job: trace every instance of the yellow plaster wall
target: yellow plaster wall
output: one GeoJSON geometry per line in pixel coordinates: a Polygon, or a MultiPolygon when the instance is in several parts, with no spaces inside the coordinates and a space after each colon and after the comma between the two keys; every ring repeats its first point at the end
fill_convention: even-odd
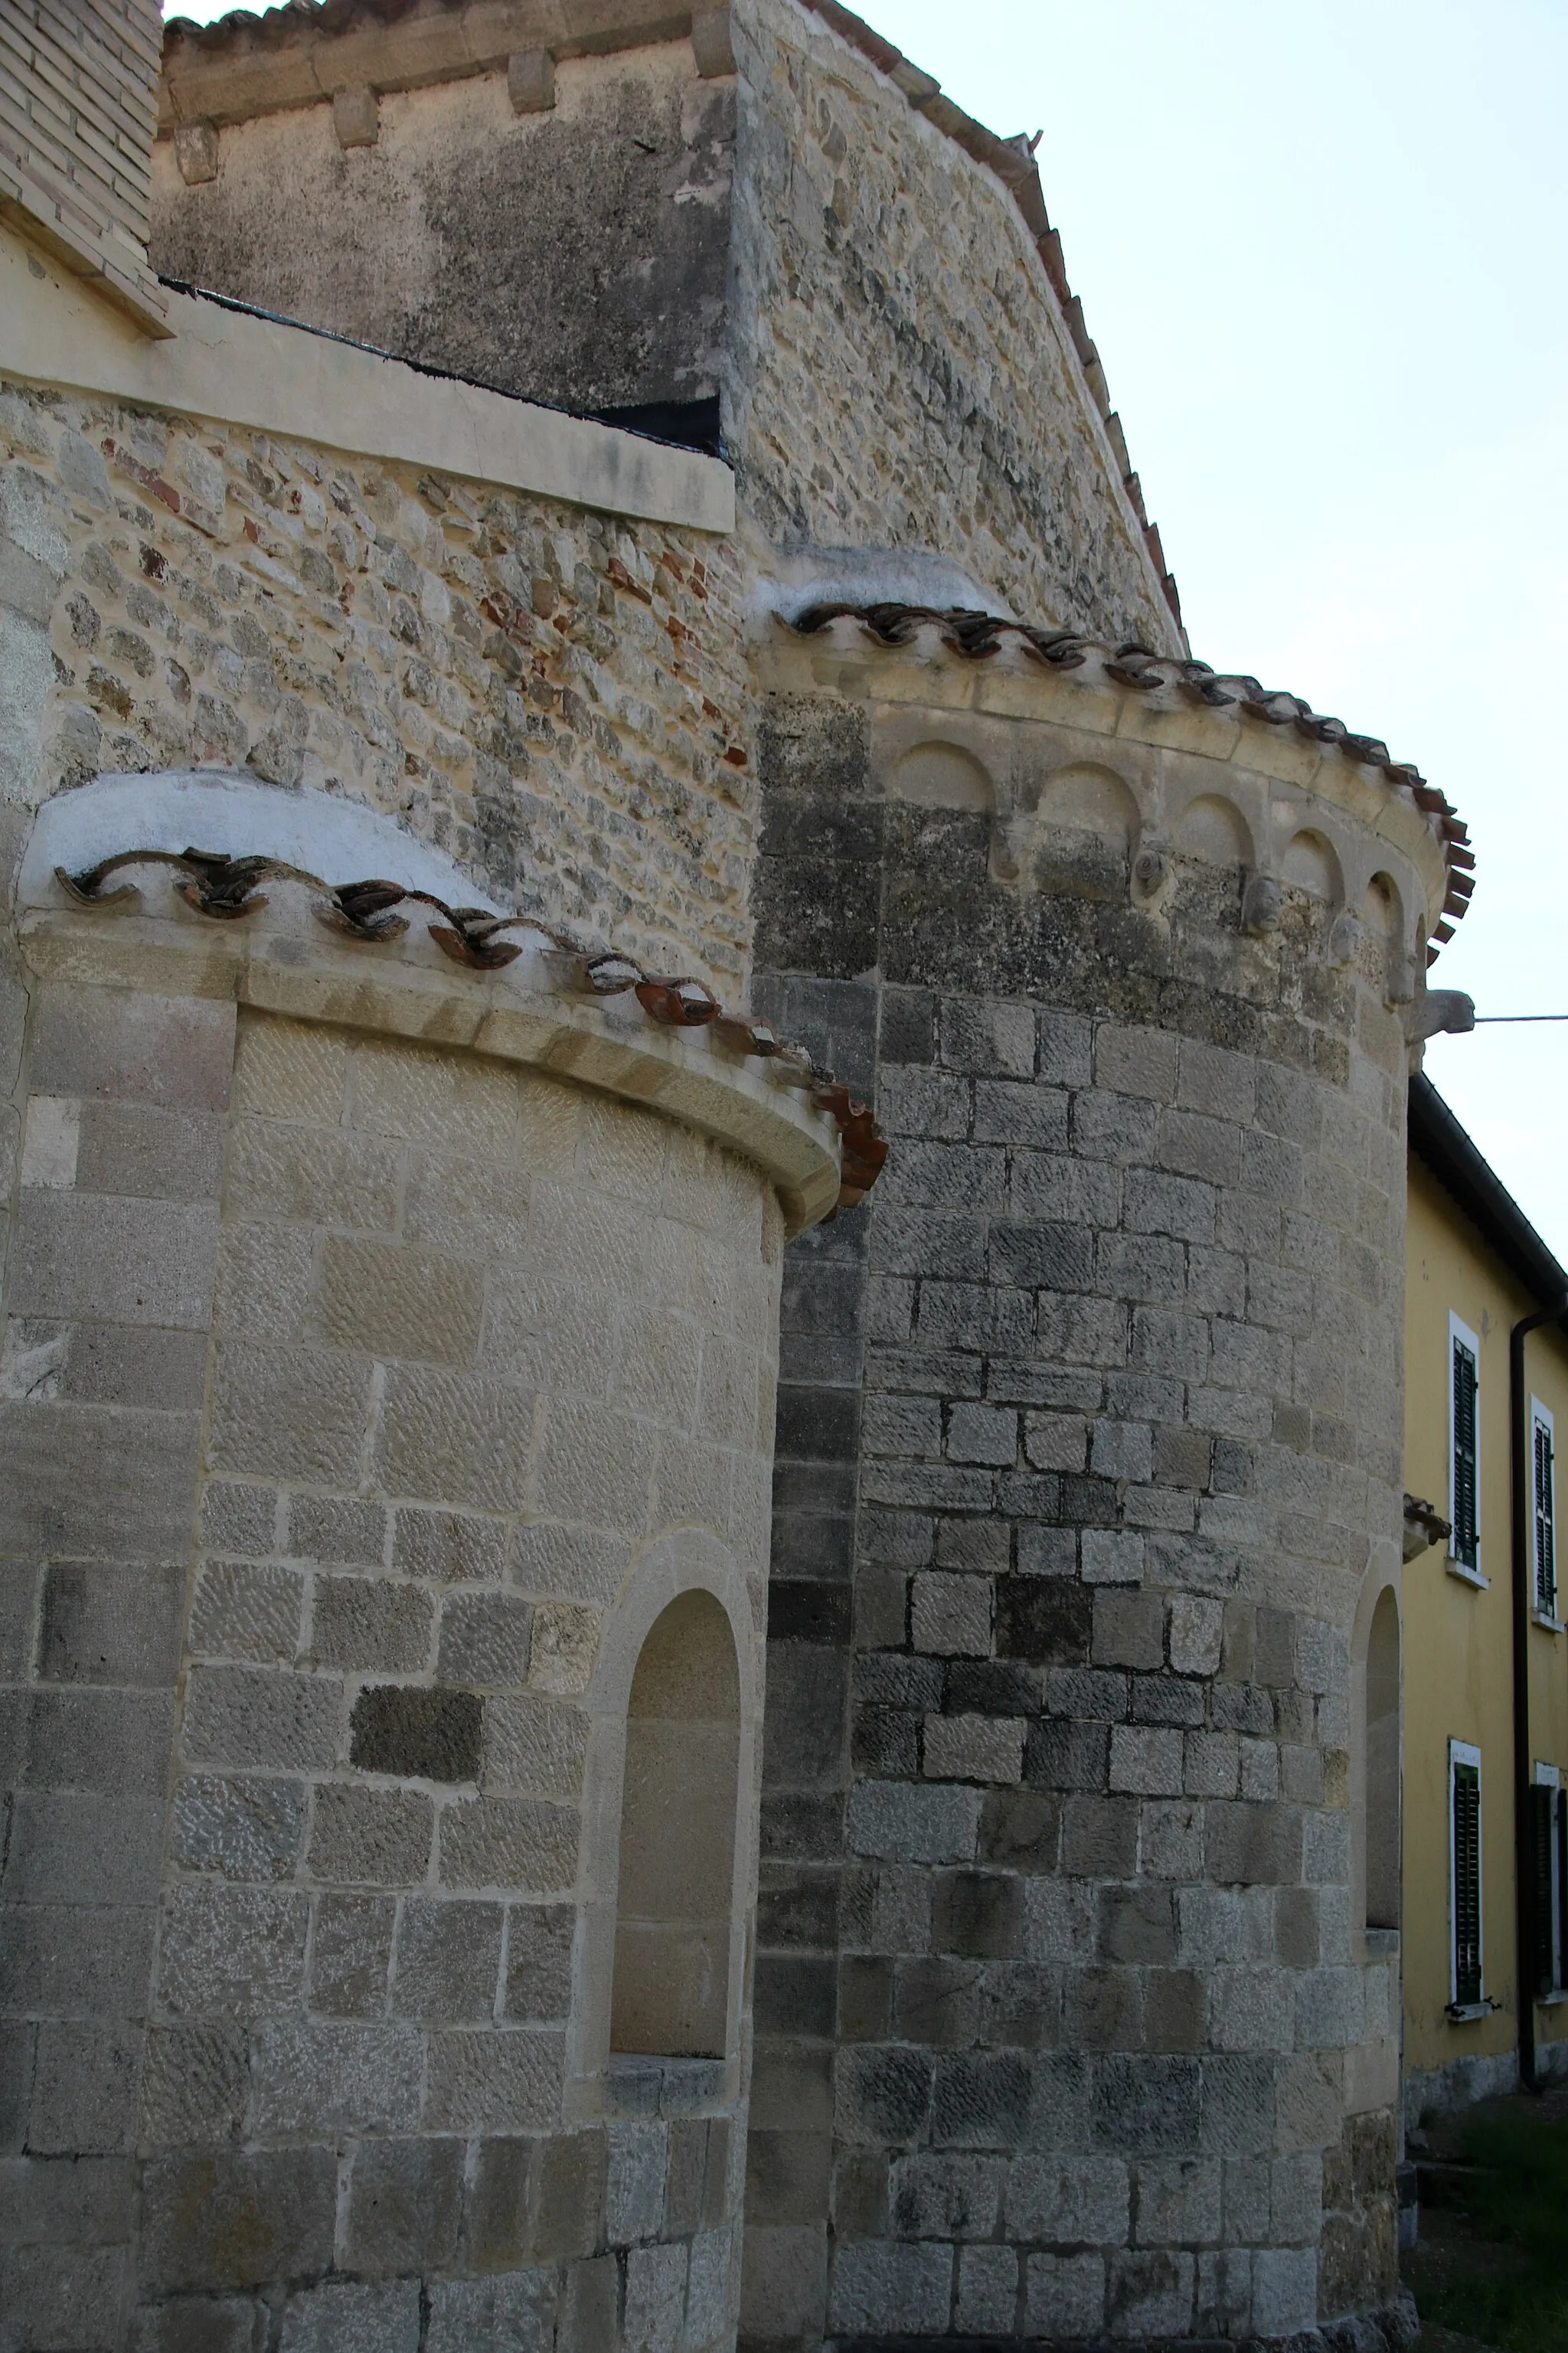
{"type": "MultiPolygon", "coordinates": [[[[1446,1546],[1432,1547],[1408,1565],[1405,1577],[1405,1858],[1403,1943],[1407,2069],[1426,2071],[1475,2056],[1507,2054],[1517,2040],[1513,1873],[1512,1709],[1509,1422],[1509,1335],[1513,1323],[1535,1306],[1424,1166],[1412,1159],[1409,1175],[1406,1307],[1406,1487],[1449,1516],[1448,1318],[1455,1313],[1480,1337],[1479,1385],[1481,1564],[1489,1584],[1483,1591],[1447,1569],[1446,1546]],[[1485,1990],[1500,2007],[1483,2020],[1457,2025],[1445,2015],[1449,1991],[1447,1744],[1454,1737],[1481,1750],[1485,1990]]],[[[1568,1637],[1532,1625],[1530,1640],[1531,1757],[1568,1771],[1568,1637]]],[[[1568,1433],[1568,1346],[1554,1331],[1531,1336],[1526,1358],[1531,1388],[1568,1433]]],[[[1542,2042],[1568,2032],[1568,2007],[1538,2010],[1536,2032],[1542,2042]]]]}

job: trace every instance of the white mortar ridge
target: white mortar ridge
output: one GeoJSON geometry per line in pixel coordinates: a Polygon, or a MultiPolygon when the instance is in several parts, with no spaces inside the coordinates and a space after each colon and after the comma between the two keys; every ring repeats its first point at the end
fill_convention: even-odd
{"type": "Polygon", "coordinates": [[[202,770],[145,775],[107,775],[47,801],[39,810],[24,853],[18,884],[20,904],[53,908],[65,902],[54,870],[78,874],[130,849],[179,853],[191,847],[232,857],[262,855],[309,870],[331,885],[374,877],[430,893],[448,903],[481,905],[493,913],[504,913],[455,861],[408,834],[395,819],[312,787],[284,788],[265,785],[235,771],[202,770]]]}

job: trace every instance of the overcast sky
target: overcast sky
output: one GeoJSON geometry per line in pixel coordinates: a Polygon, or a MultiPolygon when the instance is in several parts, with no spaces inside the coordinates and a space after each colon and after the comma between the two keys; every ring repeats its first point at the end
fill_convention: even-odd
{"type": "MultiPolygon", "coordinates": [[[[1420,765],[1468,820],[1479,866],[1475,905],[1431,979],[1472,992],[1480,1013],[1568,1012],[1562,905],[1568,868],[1568,310],[1562,242],[1568,217],[1568,12],[1560,0],[1119,0],[1115,9],[1060,0],[865,0],[864,14],[966,108],[1002,134],[1039,130],[1044,192],[1180,590],[1194,652],[1296,691],[1420,765]]],[[[1568,1261],[1568,1025],[1489,1028],[1435,1045],[1426,1067],[1561,1259],[1568,1261]]]]}

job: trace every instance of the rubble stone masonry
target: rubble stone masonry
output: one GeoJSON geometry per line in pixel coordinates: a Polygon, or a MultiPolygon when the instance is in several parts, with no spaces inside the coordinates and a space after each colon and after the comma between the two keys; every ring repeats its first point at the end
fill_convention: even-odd
{"type": "Polygon", "coordinates": [[[735,554],[723,541],[644,522],[629,522],[216,424],[14,385],[0,391],[0,507],[11,596],[0,614],[0,786],[23,806],[100,772],[231,765],[279,785],[315,784],[381,810],[459,861],[508,902],[662,965],[698,970],[731,998],[749,965],[748,875],[755,828],[735,554]]]}

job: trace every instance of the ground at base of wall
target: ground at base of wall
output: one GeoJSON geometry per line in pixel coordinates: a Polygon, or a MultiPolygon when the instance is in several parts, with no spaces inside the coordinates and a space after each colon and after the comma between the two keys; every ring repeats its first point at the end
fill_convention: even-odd
{"type": "Polygon", "coordinates": [[[1537,2096],[1521,2094],[1483,2103],[1461,2114],[1429,2119],[1416,2148],[1420,2197],[1418,2242],[1401,2264],[1425,2318],[1418,2353],[1568,2353],[1568,2263],[1563,2256],[1562,2217],[1568,2196],[1568,2090],[1557,2088],[1537,2096]]]}
{"type": "MultiPolygon", "coordinates": [[[[1115,2340],[1114,2353],[1471,2353],[1470,2341],[1453,2338],[1445,2344],[1419,2334],[1415,2308],[1406,2294],[1384,2311],[1297,2333],[1284,2339],[1235,2341],[1208,2338],[1115,2340]]],[[[1007,2337],[856,2337],[828,2339],[823,2353],[1110,2353],[1109,2341],[1007,2337]]],[[[740,2353],[748,2352],[743,2339],[740,2353]]]]}

